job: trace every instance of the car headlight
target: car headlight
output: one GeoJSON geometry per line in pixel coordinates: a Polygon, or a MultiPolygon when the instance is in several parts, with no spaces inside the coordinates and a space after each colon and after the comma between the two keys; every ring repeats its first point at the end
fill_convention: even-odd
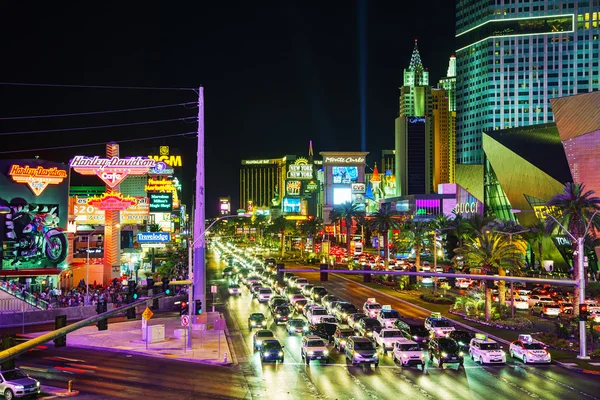
{"type": "Polygon", "coordinates": [[[414,341],[415,340],[418,340],[418,337],[417,336],[413,336],[414,341]]]}
{"type": "Polygon", "coordinates": [[[279,318],[282,316],[280,314],[276,314],[276,317],[279,318]]]}
{"type": "Polygon", "coordinates": [[[293,315],[293,313],[291,313],[287,316],[291,318],[293,315]]]}
{"type": "Polygon", "coordinates": [[[459,352],[459,356],[462,357],[464,356],[464,354],[461,350],[461,352],[459,352]]]}
{"type": "Polygon", "coordinates": [[[283,352],[280,351],[278,354],[278,356],[281,356],[279,357],[283,356],[283,352]]]}
{"type": "Polygon", "coordinates": [[[319,298],[319,295],[316,295],[314,296],[316,300],[317,299],[319,298]]]}
{"type": "Polygon", "coordinates": [[[313,355],[314,354],[314,350],[313,352],[312,350],[308,352],[309,355],[313,355]]]}
{"type": "Polygon", "coordinates": [[[303,329],[304,331],[308,331],[309,329],[306,325],[303,329]]]}
{"type": "Polygon", "coordinates": [[[461,346],[464,346],[464,343],[461,341],[460,341],[457,343],[461,346]]]}
{"type": "Polygon", "coordinates": [[[36,386],[40,387],[38,386],[40,386],[40,382],[38,381],[36,381],[36,386]]]}
{"type": "Polygon", "coordinates": [[[443,352],[442,351],[441,356],[445,358],[446,357],[449,355],[445,352],[443,352]]]}
{"type": "Polygon", "coordinates": [[[369,331],[368,333],[367,331],[367,336],[373,336],[373,332],[369,331]]]}
{"type": "Polygon", "coordinates": [[[346,343],[346,340],[342,340],[339,342],[343,345],[347,344],[346,343]]]}
{"type": "Polygon", "coordinates": [[[408,358],[408,355],[404,354],[402,354],[402,358],[406,358],[404,359],[408,358]]]}
{"type": "Polygon", "coordinates": [[[251,325],[256,325],[256,322],[255,321],[251,321],[251,325]]]}
{"type": "Polygon", "coordinates": [[[328,350],[324,350],[323,353],[326,357],[328,354],[328,350]]]}
{"type": "Polygon", "coordinates": [[[259,345],[263,342],[261,340],[257,340],[256,344],[257,342],[257,345],[259,345]]]}
{"type": "Polygon", "coordinates": [[[376,353],[372,356],[376,359],[378,358],[378,354],[376,353]]]}
{"type": "Polygon", "coordinates": [[[345,311],[343,314],[342,312],[342,317],[345,318],[347,317],[347,313],[345,311]]]}
{"type": "Polygon", "coordinates": [[[420,358],[423,359],[425,358],[425,355],[423,354],[421,354],[420,358]]]}

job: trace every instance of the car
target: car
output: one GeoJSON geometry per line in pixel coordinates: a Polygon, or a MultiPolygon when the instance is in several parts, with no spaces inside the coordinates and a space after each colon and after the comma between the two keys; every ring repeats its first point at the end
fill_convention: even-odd
{"type": "Polygon", "coordinates": [[[333,336],[334,347],[340,351],[344,350],[347,338],[354,335],[354,330],[351,328],[338,326],[333,336]]]}
{"type": "Polygon", "coordinates": [[[250,293],[251,293],[253,298],[257,298],[259,289],[263,288],[265,286],[261,283],[254,283],[250,285],[250,293]]]}
{"type": "Polygon", "coordinates": [[[261,313],[252,313],[248,318],[248,327],[251,331],[254,327],[255,328],[265,327],[267,323],[266,320],[265,316],[261,313]]]}
{"type": "Polygon", "coordinates": [[[297,287],[300,289],[301,289],[305,286],[310,284],[309,283],[308,279],[304,278],[298,278],[295,283],[296,287],[297,287]]]}
{"type": "Polygon", "coordinates": [[[312,335],[317,336],[330,343],[333,342],[333,336],[337,328],[337,324],[329,322],[320,322],[310,326],[308,331],[305,333],[308,335],[312,335]]]}
{"type": "Polygon", "coordinates": [[[295,287],[289,287],[285,288],[283,295],[289,299],[291,302],[292,297],[296,295],[298,295],[302,296],[301,291],[301,290],[295,287]]]}
{"type": "Polygon", "coordinates": [[[315,285],[309,284],[303,286],[301,291],[303,295],[307,298],[310,298],[311,291],[314,286],[315,285]]]}
{"type": "Polygon", "coordinates": [[[373,338],[376,344],[384,356],[389,351],[393,350],[394,343],[401,338],[403,338],[402,333],[399,329],[389,328],[383,328],[379,331],[375,331],[373,334],[373,338]]]}
{"type": "Polygon", "coordinates": [[[288,286],[288,287],[292,288],[296,288],[296,282],[299,277],[297,276],[291,276],[286,282],[288,286]]]}
{"type": "Polygon", "coordinates": [[[289,305],[289,300],[283,296],[279,296],[275,295],[277,296],[272,296],[268,303],[269,308],[272,310],[276,307],[283,305],[289,305]]]}
{"type": "Polygon", "coordinates": [[[560,312],[563,313],[570,311],[572,312],[574,307],[572,303],[569,303],[565,302],[560,304],[560,312]]]}
{"type": "Polygon", "coordinates": [[[377,320],[381,323],[383,327],[388,328],[393,327],[395,321],[401,318],[401,314],[397,311],[390,308],[392,307],[388,305],[384,305],[377,315],[377,320]]]}
{"type": "Polygon", "coordinates": [[[255,351],[260,349],[264,340],[275,339],[275,335],[274,334],[271,330],[261,329],[257,331],[256,331],[253,336],[253,348],[255,351]]]}
{"type": "Polygon", "coordinates": [[[231,267],[225,267],[222,273],[222,276],[223,278],[234,275],[233,274],[233,268],[231,267]]]}
{"type": "Polygon", "coordinates": [[[273,290],[269,287],[261,287],[257,292],[257,296],[256,294],[257,300],[261,303],[268,302],[273,295],[273,290]]]}
{"type": "Polygon", "coordinates": [[[546,295],[532,294],[529,297],[528,302],[530,307],[532,307],[537,303],[554,304],[555,302],[552,298],[546,295]]]}
{"type": "Polygon", "coordinates": [[[242,293],[239,284],[233,283],[234,284],[230,284],[228,288],[228,293],[231,295],[241,295],[242,293]]]}
{"type": "Polygon", "coordinates": [[[557,303],[547,303],[537,302],[532,306],[531,311],[531,315],[537,315],[541,318],[548,317],[557,318],[561,311],[561,306],[557,303]]]}
{"type": "Polygon", "coordinates": [[[346,359],[351,362],[352,366],[364,364],[373,364],[376,368],[379,364],[379,358],[374,343],[367,338],[355,336],[351,336],[346,339],[346,345],[344,351],[346,359]]]}
{"type": "Polygon", "coordinates": [[[366,337],[371,338],[373,337],[373,333],[382,329],[381,323],[377,319],[373,318],[364,318],[359,321],[358,326],[355,330],[357,331],[358,335],[366,337]]]}
{"type": "Polygon", "coordinates": [[[290,298],[290,303],[293,307],[295,305],[297,301],[303,300],[307,300],[305,296],[301,294],[292,294],[290,298]]]}
{"type": "Polygon", "coordinates": [[[302,314],[306,317],[309,311],[316,307],[321,307],[320,305],[313,303],[307,303],[304,307],[302,311],[302,314]]]}
{"type": "Polygon", "coordinates": [[[300,299],[302,300],[297,300],[294,304],[294,310],[298,313],[302,313],[302,312],[304,308],[308,303],[308,300],[304,299],[300,299]]]}
{"type": "Polygon", "coordinates": [[[293,315],[291,310],[288,305],[281,305],[275,307],[272,312],[273,314],[273,318],[276,325],[280,323],[286,323],[293,315]]]}
{"type": "Polygon", "coordinates": [[[271,361],[284,363],[284,354],[283,350],[284,348],[278,340],[274,339],[268,339],[263,341],[260,350],[260,357],[262,362],[271,361]]]}
{"type": "Polygon", "coordinates": [[[460,351],[458,344],[455,340],[447,337],[435,337],[430,340],[428,348],[430,361],[434,362],[436,359],[438,368],[442,368],[444,364],[459,364],[459,368],[464,365],[464,353],[460,351]]]}
{"type": "Polygon", "coordinates": [[[425,362],[425,354],[422,350],[419,344],[414,341],[403,338],[401,338],[394,342],[392,352],[393,361],[397,364],[404,366],[420,365],[423,369],[425,362]]]}
{"type": "Polygon", "coordinates": [[[320,303],[321,302],[323,297],[325,297],[328,293],[325,287],[321,286],[314,286],[311,290],[310,295],[311,299],[316,302],[320,303]]]}
{"type": "Polygon", "coordinates": [[[321,303],[323,307],[327,308],[329,304],[334,301],[340,301],[342,300],[333,295],[327,295],[322,298],[321,303]]]}
{"type": "Polygon", "coordinates": [[[319,322],[322,316],[327,316],[328,314],[324,307],[317,306],[316,307],[312,307],[310,311],[309,312],[308,311],[306,316],[308,320],[311,324],[314,324],[319,322]]]}
{"type": "Polygon", "coordinates": [[[304,320],[299,318],[293,318],[288,320],[286,324],[286,329],[289,334],[292,335],[295,333],[299,333],[302,334],[309,331],[309,327],[308,323],[304,320]]]}
{"type": "Polygon", "coordinates": [[[363,312],[369,316],[371,318],[376,318],[378,314],[381,309],[382,308],[380,304],[375,301],[375,298],[370,298],[364,303],[363,308],[363,312]]]}
{"type": "Polygon", "coordinates": [[[337,304],[341,302],[337,300],[336,301],[332,301],[327,304],[324,306],[330,315],[334,315],[334,310],[337,304]]]}
{"type": "Polygon", "coordinates": [[[456,287],[460,289],[467,289],[471,287],[474,283],[474,281],[468,278],[457,278],[455,282],[455,287],[456,287]]]}
{"type": "Polygon", "coordinates": [[[497,342],[489,338],[484,334],[477,333],[474,338],[471,339],[469,346],[469,352],[471,359],[481,364],[490,363],[495,363],[506,364],[506,354],[497,342]]]}
{"type": "Polygon", "coordinates": [[[356,313],[348,315],[347,321],[346,321],[349,327],[354,329],[360,320],[368,317],[368,315],[364,313],[356,313]]]}
{"type": "Polygon", "coordinates": [[[469,351],[470,347],[471,340],[475,337],[475,334],[469,331],[461,330],[454,330],[449,333],[448,336],[456,341],[459,346],[460,350],[465,353],[469,351]]]}
{"type": "Polygon", "coordinates": [[[7,400],[12,400],[13,398],[29,396],[36,396],[41,393],[40,386],[40,382],[35,379],[31,378],[20,369],[17,368],[0,371],[0,394],[3,394],[7,400]]]}
{"type": "Polygon", "coordinates": [[[325,342],[320,337],[312,335],[307,335],[302,338],[301,345],[301,357],[308,366],[311,360],[329,361],[329,351],[325,342]]]}
{"type": "MultiPolygon", "coordinates": [[[[404,338],[417,342],[421,348],[426,348],[429,341],[431,337],[431,334],[428,329],[424,327],[423,323],[415,319],[415,322],[409,321],[408,323],[406,318],[404,321],[405,327],[399,328],[402,332],[404,338]]],[[[394,327],[398,328],[397,323],[394,327]]]]}
{"type": "MultiPolygon", "coordinates": [[[[514,299],[515,305],[515,309],[518,310],[528,310],[529,308],[529,303],[527,298],[517,294],[515,294],[514,299]]],[[[512,303],[510,296],[506,296],[506,305],[510,307],[512,303]]]]}
{"type": "Polygon", "coordinates": [[[287,285],[288,280],[295,275],[293,273],[285,272],[283,276],[283,280],[287,285]]]}
{"type": "Polygon", "coordinates": [[[546,349],[546,347],[543,343],[533,339],[531,335],[527,334],[520,334],[518,339],[512,342],[509,347],[509,353],[512,358],[518,358],[522,360],[524,364],[531,363],[551,363],[551,355],[546,349]]]}
{"type": "Polygon", "coordinates": [[[254,285],[260,285],[261,283],[261,278],[255,275],[251,275],[253,276],[249,276],[246,280],[246,285],[250,288],[254,285]]]}
{"type": "Polygon", "coordinates": [[[435,312],[431,314],[431,316],[426,318],[424,325],[430,332],[434,337],[441,337],[446,336],[455,329],[450,320],[442,317],[440,313],[435,312]]]}
{"type": "Polygon", "coordinates": [[[357,308],[351,303],[347,302],[338,302],[334,308],[333,313],[336,319],[341,323],[347,321],[349,315],[353,314],[358,312],[357,308]]]}

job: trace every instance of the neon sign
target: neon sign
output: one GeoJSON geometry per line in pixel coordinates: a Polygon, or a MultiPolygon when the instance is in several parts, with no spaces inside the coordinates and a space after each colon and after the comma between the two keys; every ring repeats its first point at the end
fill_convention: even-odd
{"type": "Polygon", "coordinates": [[[79,156],[75,156],[70,162],[70,166],[77,172],[83,175],[97,175],[108,187],[113,188],[120,184],[128,175],[143,175],[147,173],[156,166],[157,162],[156,160],[140,157],[121,158],[117,157],[107,158],[79,156]]]}
{"type": "Polygon", "coordinates": [[[294,180],[290,180],[286,182],[286,191],[287,195],[293,196],[297,196],[300,195],[301,187],[302,183],[300,181],[294,180]]]}
{"type": "Polygon", "coordinates": [[[338,157],[326,156],[323,161],[323,163],[330,164],[360,164],[365,162],[365,158],[360,156],[356,157],[338,157]]]}
{"type": "Polygon", "coordinates": [[[148,178],[148,183],[145,187],[146,192],[159,192],[163,193],[176,192],[176,188],[172,180],[164,180],[148,178]]]}
{"type": "Polygon", "coordinates": [[[136,198],[129,196],[125,197],[120,193],[113,193],[109,194],[105,193],[100,196],[96,196],[92,197],[87,200],[87,204],[92,206],[100,210],[109,210],[122,211],[132,206],[137,205],[138,201],[136,198]]]}
{"type": "Polygon", "coordinates": [[[36,196],[40,196],[49,184],[56,185],[62,183],[64,179],[68,176],[67,171],[56,167],[50,168],[45,168],[41,166],[33,167],[16,165],[12,165],[9,171],[9,175],[16,183],[26,183],[36,196]]]}
{"type": "Polygon", "coordinates": [[[427,120],[423,117],[410,117],[408,120],[409,123],[412,124],[421,123],[425,123],[426,121],[427,120]]]}
{"type": "Polygon", "coordinates": [[[454,209],[454,213],[461,214],[474,213],[478,212],[478,206],[477,202],[471,202],[467,203],[457,203],[454,209]]]}

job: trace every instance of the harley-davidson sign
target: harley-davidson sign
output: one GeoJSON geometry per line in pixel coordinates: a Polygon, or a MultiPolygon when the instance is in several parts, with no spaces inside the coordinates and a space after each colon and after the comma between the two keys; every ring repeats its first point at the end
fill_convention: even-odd
{"type": "Polygon", "coordinates": [[[40,196],[47,186],[51,184],[56,185],[62,183],[64,179],[68,177],[67,171],[56,167],[50,168],[45,168],[41,166],[33,167],[17,165],[11,165],[8,175],[10,175],[14,182],[27,184],[36,196],[40,196]]]}
{"type": "Polygon", "coordinates": [[[75,156],[70,162],[70,166],[77,172],[84,175],[96,175],[103,180],[106,185],[113,188],[120,184],[128,175],[144,175],[157,165],[157,161],[152,159],[141,157],[120,158],[118,157],[107,158],[79,156],[75,156]]]}

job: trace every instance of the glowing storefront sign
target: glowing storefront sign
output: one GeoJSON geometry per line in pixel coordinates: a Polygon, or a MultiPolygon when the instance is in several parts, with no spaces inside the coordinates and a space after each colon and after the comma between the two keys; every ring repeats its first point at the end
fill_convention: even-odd
{"type": "Polygon", "coordinates": [[[105,184],[111,188],[117,187],[128,175],[143,175],[149,172],[150,169],[155,167],[157,163],[155,160],[141,157],[120,158],[118,157],[107,158],[79,156],[75,156],[70,162],[70,166],[77,172],[83,175],[97,175],[105,184]]]}
{"type": "Polygon", "coordinates": [[[157,179],[149,178],[146,186],[145,187],[146,192],[158,192],[165,193],[176,192],[176,188],[172,180],[161,179],[157,179]]]}
{"type": "Polygon", "coordinates": [[[56,167],[49,168],[45,168],[41,166],[33,167],[16,165],[12,165],[8,174],[16,183],[26,183],[36,196],[40,196],[49,184],[56,185],[62,183],[68,175],[66,170],[60,169],[56,167]]]}
{"type": "Polygon", "coordinates": [[[354,157],[340,157],[326,156],[323,161],[324,164],[361,164],[365,162],[365,157],[360,156],[354,157]]]}
{"type": "Polygon", "coordinates": [[[166,232],[139,232],[137,235],[137,239],[138,243],[163,243],[170,242],[171,238],[170,233],[166,232]]]}
{"type": "Polygon", "coordinates": [[[279,161],[275,159],[262,159],[260,160],[242,160],[242,165],[260,165],[271,164],[275,164],[279,161]]]}
{"type": "Polygon", "coordinates": [[[471,202],[467,203],[457,203],[454,209],[455,214],[460,214],[477,213],[478,211],[478,206],[477,202],[471,202]]]}
{"type": "Polygon", "coordinates": [[[409,123],[412,124],[421,123],[425,123],[426,121],[427,120],[423,117],[409,117],[408,120],[409,123]]]}
{"type": "Polygon", "coordinates": [[[100,210],[106,211],[107,210],[115,210],[122,211],[132,206],[136,205],[138,201],[136,198],[129,196],[125,197],[120,193],[113,193],[109,194],[105,193],[100,196],[95,196],[87,199],[87,204],[91,205],[100,210]]]}
{"type": "Polygon", "coordinates": [[[170,151],[169,146],[160,146],[159,151],[159,155],[149,155],[148,157],[158,162],[163,162],[167,165],[173,167],[182,167],[182,159],[180,155],[170,155],[170,151]]]}
{"type": "Polygon", "coordinates": [[[298,180],[288,180],[286,183],[286,195],[293,196],[298,196],[300,195],[302,183],[298,180]]]}
{"type": "MultiPolygon", "coordinates": [[[[88,197],[75,197],[73,200],[73,213],[77,225],[103,225],[105,222],[105,212],[96,208],[92,205],[88,204],[88,197]]],[[[120,212],[120,225],[131,225],[142,224],[149,219],[149,205],[147,197],[134,197],[137,203],[120,212]]]]}
{"type": "Polygon", "coordinates": [[[304,180],[308,180],[313,178],[313,165],[308,163],[307,159],[301,157],[296,160],[294,164],[288,165],[287,178],[300,179],[304,180]]]}
{"type": "Polygon", "coordinates": [[[149,193],[150,203],[150,212],[171,212],[173,205],[173,199],[171,193],[149,193]]]}
{"type": "Polygon", "coordinates": [[[366,187],[365,183],[352,183],[351,185],[351,189],[353,194],[364,194],[366,191],[366,187]]]}

